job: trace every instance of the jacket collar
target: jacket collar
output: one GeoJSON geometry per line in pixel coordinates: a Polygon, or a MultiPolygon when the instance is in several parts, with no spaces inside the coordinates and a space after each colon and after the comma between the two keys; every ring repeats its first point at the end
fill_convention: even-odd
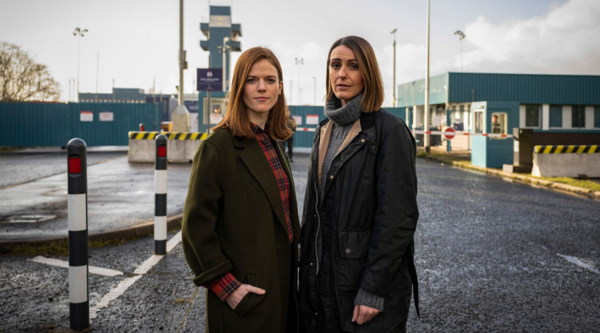
{"type": "MultiPolygon", "coordinates": [[[[236,147],[243,149],[239,156],[254,177],[259,183],[264,191],[273,209],[277,218],[287,234],[287,223],[279,188],[275,175],[269,162],[266,158],[260,144],[256,138],[249,139],[245,139],[234,137],[236,147]]],[[[274,148],[284,167],[284,170],[290,180],[290,184],[292,184],[292,176],[288,164],[282,161],[283,154],[278,143],[272,141],[274,148]]],[[[295,235],[298,231],[294,230],[295,235]]],[[[289,199],[292,200],[291,194],[289,199]]]]}

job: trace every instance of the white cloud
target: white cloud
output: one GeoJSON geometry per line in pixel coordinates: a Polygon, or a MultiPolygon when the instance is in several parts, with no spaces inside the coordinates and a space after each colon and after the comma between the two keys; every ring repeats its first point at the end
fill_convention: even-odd
{"type": "MultiPolygon", "coordinates": [[[[600,33],[600,0],[572,0],[560,6],[552,9],[545,16],[532,18],[525,20],[512,20],[496,25],[481,16],[465,28],[465,49],[471,49],[464,54],[465,71],[529,73],[578,74],[600,74],[600,43],[598,37],[600,33]]],[[[460,60],[460,53],[449,63],[453,65],[449,70],[456,70],[460,60]]]]}

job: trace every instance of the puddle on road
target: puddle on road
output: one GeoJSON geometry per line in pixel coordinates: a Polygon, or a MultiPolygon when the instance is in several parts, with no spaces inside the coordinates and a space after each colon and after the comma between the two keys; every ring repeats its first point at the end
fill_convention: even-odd
{"type": "Polygon", "coordinates": [[[7,218],[2,222],[5,223],[36,223],[43,222],[54,219],[58,217],[57,215],[15,215],[7,218]]]}
{"type": "Polygon", "coordinates": [[[567,260],[568,261],[581,267],[591,271],[597,274],[600,274],[600,270],[596,269],[594,265],[586,262],[576,257],[569,256],[560,254],[557,253],[557,255],[567,260]]]}

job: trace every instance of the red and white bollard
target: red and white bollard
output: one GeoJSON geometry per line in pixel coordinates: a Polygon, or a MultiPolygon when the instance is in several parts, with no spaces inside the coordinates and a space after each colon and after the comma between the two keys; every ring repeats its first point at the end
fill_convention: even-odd
{"type": "Polygon", "coordinates": [[[167,143],[168,141],[166,136],[161,134],[156,137],[155,183],[155,211],[154,228],[155,250],[155,254],[162,255],[166,255],[167,229],[167,143]]]}
{"type": "Polygon", "coordinates": [[[89,327],[89,302],[88,271],[88,232],[87,209],[87,149],[86,144],[82,139],[76,138],[69,141],[67,145],[68,169],[68,235],[69,257],[69,275],[70,327],[75,330],[82,330],[89,327]]]}

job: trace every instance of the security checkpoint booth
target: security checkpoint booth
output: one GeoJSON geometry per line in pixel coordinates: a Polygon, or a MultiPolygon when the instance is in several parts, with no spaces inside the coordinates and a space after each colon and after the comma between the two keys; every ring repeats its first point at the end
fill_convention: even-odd
{"type": "Polygon", "coordinates": [[[508,131],[518,126],[518,122],[519,106],[518,102],[503,102],[483,101],[481,102],[472,102],[470,111],[473,125],[471,140],[471,148],[472,164],[476,166],[498,168],[502,168],[504,164],[513,164],[513,138],[508,131]]]}
{"type": "Polygon", "coordinates": [[[584,75],[495,74],[489,73],[462,73],[448,72],[429,78],[429,110],[424,110],[425,79],[404,83],[397,86],[398,106],[404,109],[408,125],[419,142],[423,147],[423,134],[431,134],[430,146],[444,148],[448,151],[470,151],[473,165],[499,168],[516,165],[508,169],[518,172],[531,172],[535,145],[591,145],[600,144],[600,76],[584,75]],[[450,141],[444,139],[442,133],[448,126],[456,130],[456,136],[450,141]]]}

